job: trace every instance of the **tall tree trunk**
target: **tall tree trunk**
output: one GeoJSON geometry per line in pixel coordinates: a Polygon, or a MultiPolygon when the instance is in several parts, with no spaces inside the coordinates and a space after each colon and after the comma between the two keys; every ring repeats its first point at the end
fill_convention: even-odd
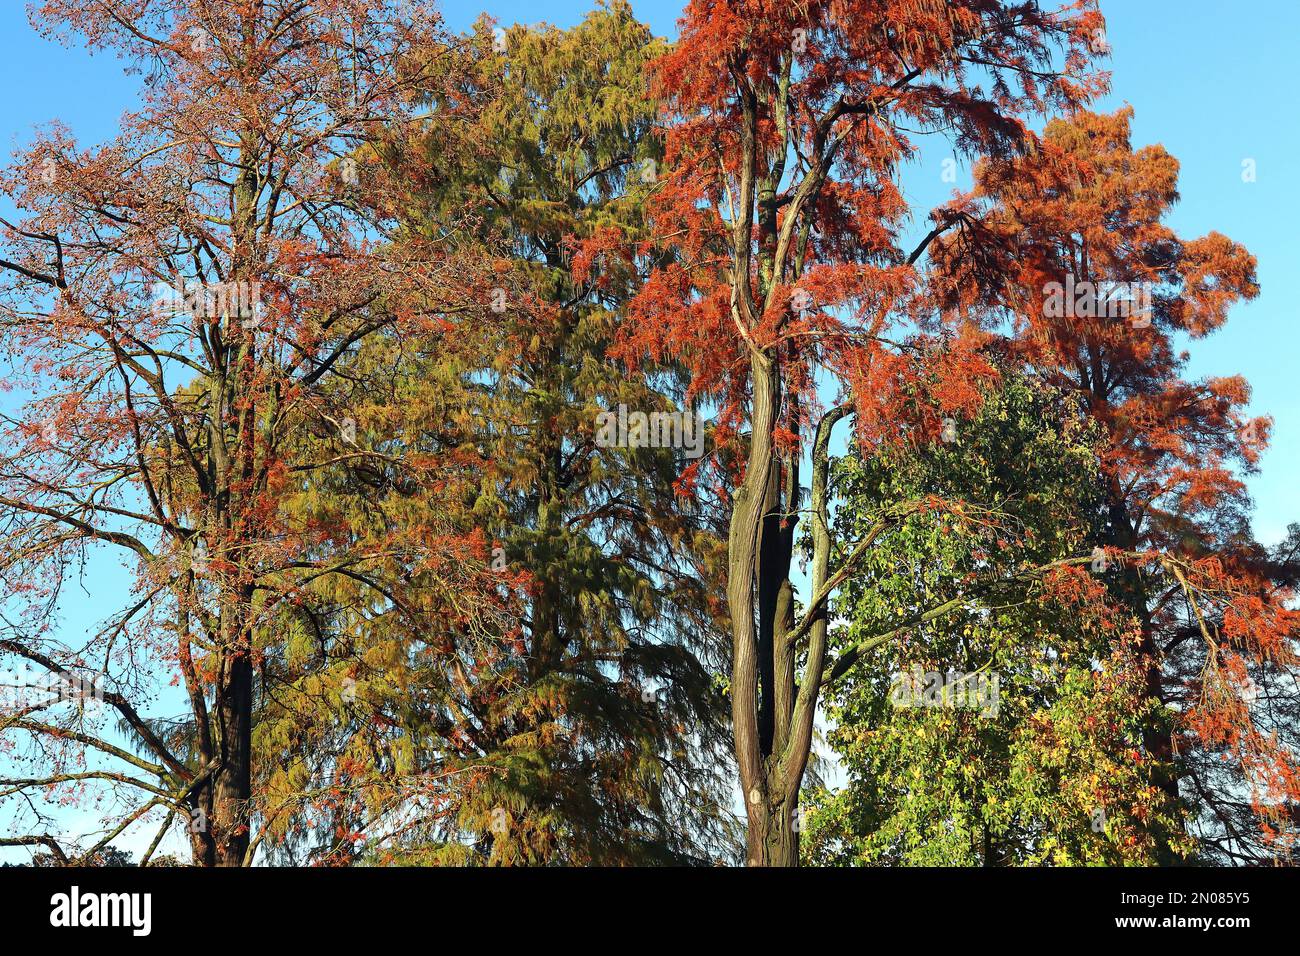
{"type": "MultiPolygon", "coordinates": [[[[228,375],[233,372],[233,393],[238,411],[234,460],[222,450],[219,513],[234,542],[229,555],[236,568],[222,574],[223,597],[220,626],[222,637],[216,705],[220,762],[213,779],[213,839],[217,867],[243,867],[251,840],[251,773],[254,665],[254,633],[250,623],[256,572],[250,561],[254,541],[262,532],[253,513],[257,473],[258,417],[256,385],[258,360],[255,328],[242,323],[243,316],[228,304],[225,315],[218,317],[235,343],[228,375]]],[[[230,278],[239,292],[232,298],[244,299],[242,290],[255,288],[261,277],[257,235],[260,189],[259,172],[263,167],[263,148],[258,131],[248,129],[240,134],[240,170],[232,194],[230,278]]],[[[246,63],[253,61],[260,14],[254,10],[246,19],[243,34],[246,63]]]]}
{"type": "Polygon", "coordinates": [[[751,441],[744,479],[734,498],[729,532],[727,593],[733,640],[732,683],[733,738],[747,810],[748,862],[752,865],[794,865],[797,861],[797,835],[792,828],[783,833],[781,807],[794,805],[782,774],[772,773],[771,744],[776,719],[766,714],[775,704],[773,649],[775,592],[770,603],[763,600],[760,585],[772,573],[761,565],[766,552],[769,561],[777,557],[769,534],[768,550],[762,546],[773,505],[776,463],[773,440],[780,399],[780,380],[776,364],[764,355],[753,356],[754,403],[751,421],[751,441]]]}
{"type": "Polygon", "coordinates": [[[250,842],[249,806],[251,795],[251,740],[253,699],[253,670],[249,634],[241,630],[234,647],[227,650],[222,666],[222,678],[217,710],[221,733],[220,745],[221,761],[213,781],[213,841],[215,845],[214,864],[223,867],[243,866],[250,842]]]}

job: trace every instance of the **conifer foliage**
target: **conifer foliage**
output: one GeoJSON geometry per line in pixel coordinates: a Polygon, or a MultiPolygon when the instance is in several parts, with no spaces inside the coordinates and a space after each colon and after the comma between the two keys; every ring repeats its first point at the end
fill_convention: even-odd
{"type": "Polygon", "coordinates": [[[718,656],[710,567],[719,546],[709,517],[679,497],[674,486],[687,461],[678,450],[601,441],[597,422],[610,409],[672,412],[681,393],[672,370],[628,371],[608,358],[623,307],[641,280],[632,253],[644,230],[643,205],[655,182],[660,150],[644,65],[662,49],[624,4],[612,4],[569,30],[515,27],[496,35],[488,22],[444,47],[423,51],[433,71],[452,69],[429,86],[435,112],[455,97],[473,105],[475,121],[458,127],[436,124],[419,138],[384,145],[395,174],[415,181],[403,222],[410,241],[431,241],[463,210],[467,235],[492,260],[496,286],[472,307],[447,316],[444,330],[404,342],[393,428],[412,443],[447,442],[482,463],[478,479],[451,517],[465,532],[490,544],[490,569],[524,582],[515,624],[486,645],[450,642],[411,676],[447,688],[413,732],[428,747],[428,726],[451,726],[445,761],[471,773],[437,816],[400,844],[395,858],[500,864],[602,864],[695,863],[731,857],[735,826],[729,806],[723,701],[713,679],[718,656]]]}

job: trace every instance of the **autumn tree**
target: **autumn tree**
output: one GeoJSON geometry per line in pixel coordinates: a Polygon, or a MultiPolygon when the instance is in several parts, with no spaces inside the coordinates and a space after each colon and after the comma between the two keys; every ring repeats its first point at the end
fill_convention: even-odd
{"type": "Polygon", "coordinates": [[[458,128],[456,142],[439,131],[394,160],[418,182],[411,228],[433,234],[462,206],[476,209],[484,244],[503,250],[504,272],[478,358],[429,369],[429,399],[488,463],[467,517],[492,540],[499,565],[525,573],[529,582],[516,655],[476,679],[464,705],[476,728],[462,758],[497,769],[459,809],[458,823],[485,843],[492,863],[698,863],[730,853],[722,700],[702,659],[716,660],[709,564],[718,547],[706,514],[694,513],[674,491],[687,451],[599,442],[597,423],[604,410],[675,411],[682,394],[671,373],[629,375],[608,356],[622,310],[640,283],[636,260],[617,254],[644,236],[644,200],[654,187],[661,150],[644,65],[663,49],[623,2],[592,13],[573,29],[515,27],[498,35],[483,21],[470,40],[478,54],[469,83],[488,94],[476,126],[458,128]]]}
{"type": "MultiPolygon", "coordinates": [[[[1171,804],[1185,799],[1206,852],[1219,861],[1250,862],[1288,855],[1294,839],[1298,782],[1294,731],[1297,616],[1291,608],[1296,577],[1294,539],[1273,552],[1256,543],[1249,529],[1250,501],[1242,479],[1254,470],[1272,423],[1246,414],[1250,385],[1239,376],[1189,380],[1180,341],[1202,339],[1222,327],[1232,306],[1257,294],[1254,257],[1219,232],[1188,240],[1163,223],[1177,198],[1178,161],[1158,145],[1135,149],[1130,143],[1131,108],[1107,116],[1085,112],[1048,124],[1040,150],[1026,156],[993,160],[979,166],[973,203],[984,205],[979,220],[1005,254],[994,271],[1005,279],[980,285],[987,298],[975,308],[997,310],[1009,317],[1023,364],[1054,387],[1077,397],[1103,429],[1107,518],[1097,543],[1121,553],[1167,555],[1173,562],[1118,561],[1108,572],[1111,590],[1136,616],[1149,697],[1160,705],[1145,731],[1144,750],[1162,769],[1162,785],[1171,804]]],[[[935,259],[956,287],[973,281],[963,249],[941,243],[935,259]]],[[[1164,862],[1178,856],[1167,847],[1164,862]]]]}
{"type": "Polygon", "coordinates": [[[755,865],[794,865],[798,857],[795,818],[823,679],[856,661],[855,651],[832,662],[827,655],[827,600],[876,540],[909,511],[943,506],[934,500],[891,502],[856,542],[832,545],[825,474],[831,429],[852,415],[862,442],[888,441],[914,429],[938,432],[933,416],[909,416],[908,382],[931,382],[942,413],[973,409],[983,368],[974,326],[942,322],[918,267],[933,237],[948,230],[976,250],[980,237],[959,205],[938,211],[931,234],[911,249],[900,238],[909,209],[898,182],[899,166],[917,153],[919,134],[951,130],[958,152],[1007,156],[1033,144],[1025,120],[1053,108],[1074,108],[1101,89],[1102,80],[1088,71],[1091,40],[1103,21],[1090,3],[1049,12],[1032,3],[833,0],[795,5],[749,0],[697,0],[686,7],[680,41],[656,66],[657,83],[669,110],[664,183],[653,210],[657,240],[680,254],[655,272],[637,300],[627,356],[680,359],[692,369],[691,397],[718,408],[718,485],[730,510],[726,581],[732,643],[731,682],[734,745],[748,817],[748,858],[755,865]],[[790,575],[797,520],[807,510],[813,530],[810,592],[799,609],[790,575]],[[800,480],[805,456],[811,457],[811,498],[805,500],[800,480]],[[835,404],[819,409],[819,384],[835,404]]]}
{"type": "MultiPolygon", "coordinates": [[[[369,436],[474,462],[475,475],[450,498],[384,501],[411,523],[445,520],[491,546],[482,564],[523,592],[517,616],[498,620],[495,634],[410,635],[410,644],[434,651],[407,662],[382,654],[390,675],[358,673],[348,720],[382,712],[391,746],[403,752],[402,780],[416,767],[459,773],[454,789],[420,797],[397,829],[374,826],[374,805],[320,817],[319,840],[341,857],[383,862],[510,865],[695,863],[735,856],[725,744],[725,703],[715,682],[719,607],[710,590],[719,542],[708,513],[691,509],[674,491],[687,452],[598,441],[597,420],[607,409],[674,412],[681,389],[672,370],[630,375],[608,357],[623,308],[640,281],[631,253],[644,232],[644,200],[655,187],[660,150],[644,67],[662,48],[624,3],[612,3],[567,31],[549,27],[497,29],[485,18],[468,34],[413,53],[433,78],[424,107],[436,116],[459,103],[472,105],[473,122],[392,127],[377,148],[394,181],[406,182],[399,243],[438,241],[459,221],[458,242],[472,242],[492,267],[495,286],[420,336],[372,338],[334,379],[369,436]],[[391,698],[393,668],[403,669],[403,699],[391,698]],[[349,850],[337,834],[367,837],[349,850]]],[[[322,774],[300,717],[285,710],[292,736],[267,735],[278,756],[277,785],[314,788],[322,774]]],[[[392,645],[392,621],[355,646],[361,659],[392,645]]],[[[347,488],[321,486],[321,499],[366,500],[347,488]]],[[[314,732],[326,743],[340,728],[328,716],[314,732]]],[[[350,764],[355,779],[371,761],[358,751],[350,764]]]]}
{"type": "MultiPolygon", "coordinates": [[[[92,49],[115,51],[146,76],[140,108],[122,118],[120,136],[99,148],[82,148],[59,126],[39,135],[2,179],[18,218],[2,222],[0,333],[22,409],[6,418],[0,470],[0,577],[21,611],[6,619],[5,657],[92,694],[30,694],[0,722],[5,757],[31,771],[0,782],[7,798],[33,804],[79,797],[95,802],[110,821],[104,838],[68,857],[92,857],[129,826],[164,815],[157,840],[176,823],[189,836],[196,864],[248,864],[255,849],[253,723],[293,635],[281,629],[316,581],[347,578],[353,588],[347,613],[362,618],[421,613],[400,590],[410,568],[431,569],[460,603],[436,608],[444,627],[463,626],[495,603],[498,583],[482,571],[482,548],[431,525],[354,529],[338,523],[343,513],[315,514],[286,507],[308,476],[360,460],[378,462],[438,494],[432,459],[369,448],[323,388],[360,343],[386,330],[419,328],[473,287],[479,264],[446,245],[383,247],[382,180],[371,178],[365,205],[352,190],[370,173],[351,158],[378,125],[411,115],[411,93],[429,80],[404,66],[411,48],[429,46],[436,23],[372,2],[137,0],[94,3],[48,0],[33,5],[33,22],[51,38],[83,37],[92,49]],[[130,594],[84,646],[59,634],[56,615],[83,560],[115,549],[133,576],[130,594]],[[180,715],[150,713],[169,678],[183,693],[180,715]]],[[[33,819],[33,837],[52,849],[59,842],[33,819]]]]}

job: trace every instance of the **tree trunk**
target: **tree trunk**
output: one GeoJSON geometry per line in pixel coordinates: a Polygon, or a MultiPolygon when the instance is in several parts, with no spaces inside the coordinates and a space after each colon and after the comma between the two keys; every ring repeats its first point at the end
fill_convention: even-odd
{"type": "Polygon", "coordinates": [[[797,793],[793,799],[783,800],[772,806],[761,800],[757,806],[750,802],[748,817],[747,842],[747,860],[749,866],[780,867],[797,867],[799,862],[799,834],[795,824],[797,811],[797,793]]]}
{"type": "MultiPolygon", "coordinates": [[[[771,685],[762,679],[771,674],[771,662],[763,660],[760,636],[766,625],[755,620],[756,588],[763,573],[760,565],[764,524],[770,509],[774,462],[773,437],[779,399],[779,379],[773,362],[757,355],[752,362],[754,403],[751,419],[751,439],[745,477],[734,499],[729,532],[727,596],[732,630],[732,706],[734,747],[747,808],[749,863],[756,866],[769,865],[774,847],[780,849],[769,801],[781,802],[780,777],[773,779],[764,746],[762,711],[764,697],[771,701],[771,685]]],[[[759,601],[759,617],[764,609],[759,601]]]]}
{"type": "Polygon", "coordinates": [[[227,661],[225,690],[219,709],[222,731],[222,765],[215,775],[213,835],[215,846],[215,865],[225,867],[242,867],[250,842],[248,808],[251,795],[251,742],[253,669],[248,648],[241,648],[227,661]]]}

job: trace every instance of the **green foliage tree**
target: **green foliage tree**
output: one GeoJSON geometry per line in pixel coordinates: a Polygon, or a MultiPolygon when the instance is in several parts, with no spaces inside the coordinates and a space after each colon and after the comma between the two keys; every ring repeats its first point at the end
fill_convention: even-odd
{"type": "Polygon", "coordinates": [[[1179,830],[1179,820],[1151,779],[1151,764],[1141,752],[1142,728],[1152,709],[1132,645],[1116,637],[1134,633],[1127,614],[1101,612],[1053,585],[1052,575],[1017,580],[1015,571],[1050,564],[1054,555],[1077,553],[1094,543],[1104,511],[1097,433],[1077,405],[1039,383],[1011,376],[989,393],[979,415],[945,431],[946,441],[898,450],[865,452],[860,447],[836,463],[835,480],[845,499],[835,518],[845,540],[854,540],[889,500],[932,493],[965,503],[956,516],[920,512],[905,519],[847,582],[835,605],[834,645],[849,648],[893,618],[909,625],[898,638],[879,643],[831,686],[831,744],[843,762],[848,784],[838,791],[809,793],[805,858],[823,864],[909,865],[1136,864],[1153,862],[1158,835],[1179,830]],[[1011,572],[998,593],[967,603],[964,587],[994,565],[1011,572]],[[953,601],[947,615],[917,622],[920,611],[953,601]]]}

